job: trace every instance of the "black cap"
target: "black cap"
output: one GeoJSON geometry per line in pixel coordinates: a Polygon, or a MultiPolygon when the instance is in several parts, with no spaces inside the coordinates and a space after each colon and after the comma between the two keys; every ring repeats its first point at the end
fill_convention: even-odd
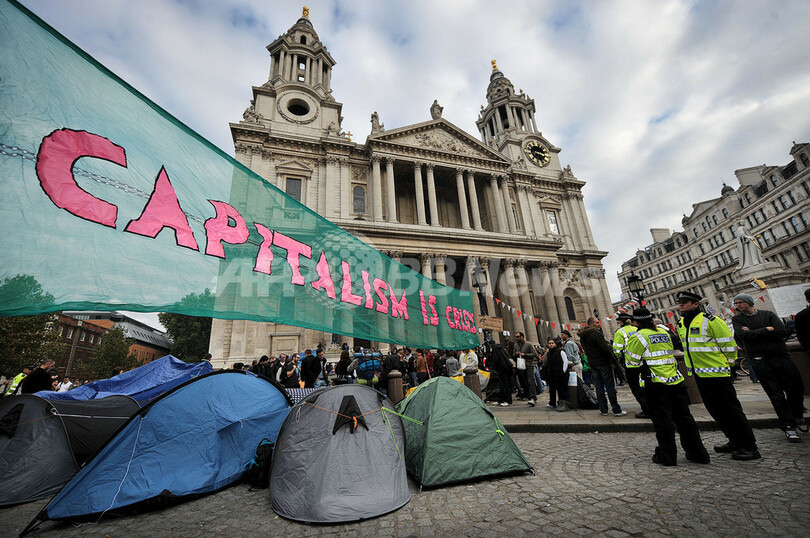
{"type": "Polygon", "coordinates": [[[617,317],[618,320],[632,319],[632,315],[626,312],[620,312],[617,317]]]}
{"type": "Polygon", "coordinates": [[[633,320],[637,321],[644,320],[652,319],[652,315],[648,309],[643,307],[634,309],[633,314],[633,320]]]}
{"type": "Polygon", "coordinates": [[[571,333],[567,330],[563,330],[562,329],[561,334],[565,334],[570,337],[571,337],[571,333]]]}
{"type": "Polygon", "coordinates": [[[676,297],[677,301],[682,301],[699,302],[703,299],[701,296],[695,293],[688,291],[679,291],[676,297]]]}

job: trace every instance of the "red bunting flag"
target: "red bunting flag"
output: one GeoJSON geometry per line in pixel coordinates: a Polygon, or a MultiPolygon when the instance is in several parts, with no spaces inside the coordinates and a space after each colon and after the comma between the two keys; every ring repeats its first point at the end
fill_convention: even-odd
{"type": "Polygon", "coordinates": [[[551,322],[552,331],[553,330],[557,329],[556,328],[556,324],[555,322],[551,322]]]}
{"type": "Polygon", "coordinates": [[[642,300],[641,303],[641,304],[644,308],[645,306],[646,308],[647,302],[642,300]]]}
{"type": "Polygon", "coordinates": [[[499,305],[500,305],[501,301],[499,300],[501,299],[495,298],[496,303],[499,305]]]}
{"type": "Polygon", "coordinates": [[[540,318],[536,317],[534,319],[536,325],[538,324],[540,320],[538,319],[540,318]]]}
{"type": "Polygon", "coordinates": [[[674,313],[672,312],[668,312],[667,315],[669,319],[670,317],[670,320],[673,316],[674,318],[674,313]]]}
{"type": "Polygon", "coordinates": [[[571,329],[571,328],[570,324],[567,324],[566,327],[569,332],[571,329]]]}
{"type": "Polygon", "coordinates": [[[764,296],[760,296],[759,299],[760,300],[763,302],[765,302],[764,296]]]}
{"type": "Polygon", "coordinates": [[[523,313],[519,310],[516,311],[516,312],[518,316],[521,316],[522,314],[523,313]]]}

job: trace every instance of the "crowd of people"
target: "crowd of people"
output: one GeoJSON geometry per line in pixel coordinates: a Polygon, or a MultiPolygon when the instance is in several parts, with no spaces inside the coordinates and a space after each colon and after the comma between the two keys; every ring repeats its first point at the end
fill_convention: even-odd
{"type": "MultiPolygon", "coordinates": [[[[287,388],[316,388],[334,384],[363,383],[385,392],[392,372],[397,371],[406,390],[437,376],[455,377],[478,374],[479,368],[489,372],[490,390],[486,397],[492,404],[507,407],[521,399],[534,408],[538,395],[548,392],[548,407],[564,413],[569,409],[572,395],[568,389],[582,384],[595,392],[596,405],[601,415],[627,416],[617,399],[616,386],[626,381],[641,410],[634,417],[652,420],[658,443],[652,461],[667,466],[677,464],[676,430],[687,459],[701,464],[711,461],[689,409],[689,399],[674,351],[683,351],[687,375],[693,377],[706,409],[728,440],[714,447],[716,453],[730,453],[734,460],[749,460],[761,458],[755,436],[736,394],[732,379],[739,351],[747,358],[753,380],[760,382],[772,405],[788,442],[801,442],[799,431],[808,432],[803,403],[804,386],[799,371],[790,358],[785,343],[788,332],[776,313],[755,308],[753,297],[743,292],[735,297],[732,327],[701,305],[702,297],[684,290],[676,295],[681,315],[676,328],[663,325],[644,307],[618,315],[619,325],[610,344],[604,337],[600,320],[593,316],[577,331],[578,343],[567,329],[541,346],[531,344],[520,331],[501,345],[490,340],[481,347],[463,350],[434,350],[392,346],[384,357],[377,349],[350,348],[345,343],[336,364],[326,358],[323,344],[300,353],[263,356],[250,364],[236,363],[232,367],[270,378],[287,388]]],[[[0,385],[1,395],[30,394],[44,390],[67,391],[84,383],[81,379],[59,378],[53,360],[46,360],[38,367],[26,366],[20,374],[0,385]]],[[[797,337],[806,349],[810,348],[810,306],[796,316],[797,337]]],[[[804,295],[810,304],[810,288],[804,295]]]]}

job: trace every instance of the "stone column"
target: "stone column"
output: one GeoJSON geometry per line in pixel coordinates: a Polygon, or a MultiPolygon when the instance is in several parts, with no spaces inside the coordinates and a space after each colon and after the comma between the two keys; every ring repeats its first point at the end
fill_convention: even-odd
{"type": "Polygon", "coordinates": [[[344,219],[349,219],[354,209],[353,204],[352,188],[349,171],[349,164],[348,159],[339,159],[340,173],[340,190],[341,194],[340,207],[340,217],[344,219]]]}
{"type": "Polygon", "coordinates": [[[516,232],[516,227],[514,215],[512,209],[512,202],[507,179],[504,175],[502,179],[501,185],[505,211],[509,232],[513,234],[516,232]]]}
{"type": "Polygon", "coordinates": [[[580,216],[585,228],[587,240],[587,242],[591,247],[596,248],[595,239],[589,221],[584,204],[584,197],[582,194],[578,194],[576,198],[576,203],[580,216]]]}
{"type": "Polygon", "coordinates": [[[560,281],[559,274],[559,269],[557,264],[554,263],[549,266],[549,270],[551,289],[557,309],[560,324],[566,323],[570,323],[570,322],[565,304],[563,292],[560,281]]]}
{"type": "Polygon", "coordinates": [[[499,317],[499,312],[496,311],[494,299],[492,297],[492,290],[494,287],[492,283],[489,267],[491,260],[486,257],[479,257],[475,258],[471,258],[481,267],[485,274],[487,281],[487,287],[481,291],[485,294],[485,300],[489,314],[488,316],[499,317]]]}
{"type": "Polygon", "coordinates": [[[458,197],[462,228],[467,229],[471,229],[470,224],[463,178],[463,171],[460,169],[456,169],[456,180],[458,197]]]}
{"type": "Polygon", "coordinates": [[[515,269],[517,280],[518,290],[520,297],[521,309],[523,313],[528,315],[528,319],[524,321],[527,329],[527,340],[529,335],[534,335],[534,339],[539,342],[539,338],[534,321],[535,314],[532,305],[526,268],[526,259],[518,259],[515,269]]]}
{"type": "Polygon", "coordinates": [[[386,173],[387,195],[387,216],[388,222],[397,223],[396,196],[394,170],[394,161],[390,158],[386,158],[386,173]]]}
{"type": "Polygon", "coordinates": [[[297,81],[298,59],[297,54],[293,54],[291,60],[290,80],[294,82],[297,81]]]}
{"type": "Polygon", "coordinates": [[[474,173],[471,171],[467,171],[467,186],[469,193],[473,224],[474,229],[479,231],[483,230],[481,221],[480,212],[476,188],[474,178],[474,173]]]}
{"type": "Polygon", "coordinates": [[[440,226],[438,213],[436,192],[435,187],[434,170],[434,166],[431,162],[426,165],[427,171],[427,177],[428,195],[429,207],[431,222],[431,226],[437,227],[440,226]]]}
{"type": "Polygon", "coordinates": [[[537,128],[536,121],[534,113],[530,111],[531,122],[534,132],[539,132],[537,128]]]}
{"type": "Polygon", "coordinates": [[[493,200],[493,204],[495,208],[498,227],[498,231],[501,233],[508,233],[508,228],[504,212],[504,203],[501,197],[497,176],[493,175],[490,182],[491,192],[493,200]]]}
{"type": "Polygon", "coordinates": [[[434,278],[437,282],[441,284],[446,285],[446,264],[445,266],[446,254],[433,254],[434,264],[434,278]]]}
{"type": "Polygon", "coordinates": [[[380,164],[380,156],[372,156],[372,173],[373,195],[373,219],[376,223],[382,221],[382,186],[380,164]]]}
{"type": "Polygon", "coordinates": [[[317,73],[315,82],[319,85],[322,85],[323,81],[323,62],[321,58],[319,58],[316,65],[317,73]]]}
{"type": "Polygon", "coordinates": [[[565,220],[567,231],[571,241],[570,247],[574,249],[580,249],[580,244],[579,237],[574,221],[573,222],[571,207],[569,194],[565,193],[563,196],[562,205],[562,218],[565,220]]]}
{"type": "Polygon", "coordinates": [[[326,159],[326,181],[324,187],[323,199],[324,203],[323,210],[323,216],[329,218],[333,216],[334,188],[335,182],[337,178],[337,174],[336,167],[338,162],[336,157],[332,156],[328,156],[326,159]]]}
{"type": "Polygon", "coordinates": [[[416,198],[416,204],[418,224],[421,225],[427,225],[426,217],[422,179],[422,163],[414,163],[414,179],[416,198]]]}
{"type": "Polygon", "coordinates": [[[311,58],[307,56],[305,64],[305,82],[308,84],[312,84],[311,69],[312,65],[311,58]]]}
{"type": "Polygon", "coordinates": [[[501,119],[499,111],[496,106],[493,116],[494,115],[497,128],[497,132],[503,131],[504,129],[501,119]]]}
{"type": "Polygon", "coordinates": [[[422,275],[427,278],[432,279],[433,277],[431,269],[431,264],[432,256],[428,254],[422,254],[420,258],[421,263],[422,267],[422,275]]]}
{"type": "MultiPolygon", "coordinates": [[[[516,260],[512,259],[504,259],[504,269],[503,273],[505,288],[507,299],[507,304],[514,309],[521,309],[520,300],[517,291],[517,285],[514,272],[514,267],[516,260]]],[[[513,333],[519,331],[525,333],[525,329],[522,317],[518,316],[516,311],[508,310],[512,321],[513,333]]]]}
{"type": "Polygon", "coordinates": [[[283,79],[284,77],[284,66],[286,59],[286,52],[282,49],[279,53],[279,58],[278,62],[276,66],[275,73],[273,73],[273,76],[277,76],[283,79]]]}
{"type": "Polygon", "coordinates": [[[519,202],[521,216],[524,223],[524,231],[526,235],[534,237],[538,235],[535,230],[534,223],[531,216],[531,209],[529,205],[528,191],[528,187],[524,185],[520,185],[518,188],[518,204],[519,202]]]}
{"type": "Polygon", "coordinates": [[[547,217],[540,205],[537,197],[534,193],[530,191],[529,196],[531,203],[532,216],[535,222],[535,226],[538,236],[548,237],[550,233],[547,217]]]}

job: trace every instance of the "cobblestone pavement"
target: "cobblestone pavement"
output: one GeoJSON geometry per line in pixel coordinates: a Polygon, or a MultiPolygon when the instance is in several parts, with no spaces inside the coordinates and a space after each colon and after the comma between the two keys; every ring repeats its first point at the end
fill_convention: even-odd
{"type": "MultiPolygon", "coordinates": [[[[254,491],[241,484],[202,498],[159,511],[78,526],[47,521],[32,536],[255,536],[499,536],[717,536],[810,536],[810,438],[799,444],[788,444],[780,430],[756,430],[763,460],[736,463],[727,455],[712,455],[711,465],[691,464],[683,459],[677,467],[663,468],[650,462],[655,441],[653,433],[594,433],[514,434],[514,438],[538,473],[421,491],[412,484],[413,498],[405,507],[381,517],[352,524],[330,525],[306,525],[288,521],[273,514],[266,489],[254,491]]],[[[1,535],[16,535],[45,503],[41,502],[0,510],[1,535]]],[[[724,440],[719,432],[703,432],[707,447],[724,440]]]]}

